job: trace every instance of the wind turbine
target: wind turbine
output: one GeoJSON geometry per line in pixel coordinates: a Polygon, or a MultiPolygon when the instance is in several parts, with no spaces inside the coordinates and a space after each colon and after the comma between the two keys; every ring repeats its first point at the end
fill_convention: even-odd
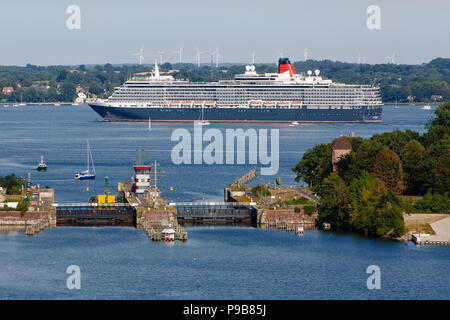
{"type": "Polygon", "coordinates": [[[160,65],[164,64],[163,63],[163,57],[164,51],[161,50],[159,51],[160,65]]]}
{"type": "Polygon", "coordinates": [[[218,45],[215,52],[216,68],[218,68],[219,64],[219,47],[218,45]]]}
{"type": "Polygon", "coordinates": [[[389,62],[387,63],[395,64],[395,51],[392,56],[385,57],[391,62],[389,62]]]}
{"type": "Polygon", "coordinates": [[[306,47],[304,50],[304,61],[307,61],[308,59],[308,52],[306,47]]]}
{"type": "Polygon", "coordinates": [[[141,65],[144,59],[144,47],[142,46],[140,50],[136,53],[132,54],[135,55],[137,55],[139,58],[139,65],[141,65]]]}
{"type": "Polygon", "coordinates": [[[177,50],[173,52],[177,53],[179,58],[178,61],[181,65],[182,61],[182,47],[181,47],[177,50]]]}
{"type": "Polygon", "coordinates": [[[251,55],[251,59],[252,57],[251,62],[252,60],[251,64],[254,65],[255,63],[255,52],[253,51],[251,55]]]}
{"type": "Polygon", "coordinates": [[[201,54],[203,54],[203,52],[201,52],[197,47],[196,49],[197,65],[199,69],[200,67],[200,58],[201,54]]]}

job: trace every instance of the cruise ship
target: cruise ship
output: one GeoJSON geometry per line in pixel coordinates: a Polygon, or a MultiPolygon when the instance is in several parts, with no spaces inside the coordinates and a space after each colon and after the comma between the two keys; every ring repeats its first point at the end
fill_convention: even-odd
{"type": "Polygon", "coordinates": [[[170,75],[162,75],[156,62],[151,74],[144,76],[135,76],[116,89],[108,99],[99,99],[88,101],[89,106],[94,110],[106,121],[157,121],[178,122],[198,120],[212,122],[266,122],[289,123],[312,122],[380,122],[383,106],[379,88],[375,86],[337,83],[321,77],[319,70],[309,70],[304,74],[297,74],[293,65],[288,58],[279,58],[278,73],[257,74],[254,65],[246,65],[244,74],[237,74],[233,80],[221,80],[217,82],[192,82],[187,80],[177,79],[170,75]]]}

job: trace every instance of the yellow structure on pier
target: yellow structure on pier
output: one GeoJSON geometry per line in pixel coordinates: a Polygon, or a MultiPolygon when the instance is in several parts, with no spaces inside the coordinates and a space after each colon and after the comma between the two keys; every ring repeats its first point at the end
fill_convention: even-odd
{"type": "Polygon", "coordinates": [[[98,203],[115,203],[115,195],[106,195],[102,194],[104,195],[98,195],[98,203]]]}

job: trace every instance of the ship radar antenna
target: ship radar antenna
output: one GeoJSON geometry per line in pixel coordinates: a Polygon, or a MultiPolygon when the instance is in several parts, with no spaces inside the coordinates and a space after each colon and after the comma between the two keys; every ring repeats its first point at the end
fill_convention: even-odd
{"type": "Polygon", "coordinates": [[[137,55],[139,58],[139,65],[142,65],[142,63],[144,59],[144,46],[142,46],[138,52],[133,54],[133,55],[137,55]]]}
{"type": "Polygon", "coordinates": [[[196,49],[197,65],[199,69],[200,67],[200,58],[201,54],[205,53],[203,52],[201,52],[197,47],[196,49]]]}
{"type": "Polygon", "coordinates": [[[253,51],[251,55],[251,61],[253,62],[251,62],[253,66],[255,63],[255,52],[253,51]]]}

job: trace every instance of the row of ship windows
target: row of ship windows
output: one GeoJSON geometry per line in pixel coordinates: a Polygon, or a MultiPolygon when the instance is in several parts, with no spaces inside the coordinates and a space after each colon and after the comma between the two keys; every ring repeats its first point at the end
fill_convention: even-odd
{"type": "Polygon", "coordinates": [[[197,100],[204,100],[227,99],[243,99],[248,100],[271,99],[276,99],[280,100],[281,98],[286,99],[298,100],[319,98],[322,99],[378,99],[380,98],[376,96],[364,96],[360,95],[356,96],[346,96],[342,95],[338,96],[320,95],[293,95],[271,94],[262,94],[257,96],[253,95],[241,96],[213,95],[205,95],[185,94],[181,94],[172,96],[168,95],[157,95],[143,94],[137,93],[139,94],[126,94],[114,95],[110,98],[118,98],[139,97],[144,97],[150,99],[159,99],[178,100],[182,100],[187,98],[197,100]]]}

